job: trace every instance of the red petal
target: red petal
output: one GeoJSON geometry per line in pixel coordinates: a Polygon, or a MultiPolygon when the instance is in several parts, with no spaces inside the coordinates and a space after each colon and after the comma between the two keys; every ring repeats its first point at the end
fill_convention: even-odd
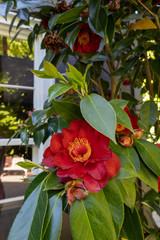
{"type": "Polygon", "coordinates": [[[83,177],[84,184],[89,191],[95,193],[100,191],[101,189],[101,188],[98,181],[91,177],[90,175],[86,174],[85,177],[83,177]]]}
{"type": "Polygon", "coordinates": [[[44,159],[42,161],[44,165],[51,168],[55,168],[56,166],[53,161],[54,159],[54,155],[51,151],[49,146],[45,151],[43,155],[44,159]]]}
{"type": "Polygon", "coordinates": [[[64,148],[66,148],[67,149],[69,145],[69,143],[74,141],[74,140],[77,136],[76,132],[70,129],[63,128],[65,129],[62,130],[63,134],[63,140],[62,140],[64,148]]]}
{"type": "Polygon", "coordinates": [[[101,144],[98,144],[94,146],[94,149],[92,146],[91,159],[98,161],[107,160],[111,158],[112,156],[112,151],[109,149],[105,148],[102,146],[99,145],[101,144]]]}
{"type": "Polygon", "coordinates": [[[62,169],[68,169],[72,167],[73,167],[74,163],[72,158],[69,156],[68,151],[64,149],[63,151],[59,152],[55,155],[53,160],[55,165],[58,167],[60,167],[62,169]]]}
{"type": "Polygon", "coordinates": [[[57,133],[53,135],[50,142],[50,148],[53,153],[56,153],[62,150],[63,149],[62,140],[62,133],[57,133]]]}
{"type": "Polygon", "coordinates": [[[105,161],[100,161],[96,162],[94,164],[92,163],[88,163],[85,167],[86,172],[90,175],[95,179],[97,180],[101,180],[107,172],[104,162],[105,161]]]}
{"type": "Polygon", "coordinates": [[[111,178],[116,177],[121,166],[121,163],[118,157],[115,153],[112,152],[112,158],[108,159],[105,163],[106,163],[107,167],[108,178],[111,178]]]}
{"type": "Polygon", "coordinates": [[[57,172],[57,176],[60,177],[69,177],[73,179],[78,179],[83,177],[86,173],[84,166],[80,163],[75,163],[73,167],[69,169],[65,170],[59,168],[57,172]]]}

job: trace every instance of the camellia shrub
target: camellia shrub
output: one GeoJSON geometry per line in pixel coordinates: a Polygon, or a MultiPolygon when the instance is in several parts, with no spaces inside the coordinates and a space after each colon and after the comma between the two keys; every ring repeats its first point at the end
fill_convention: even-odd
{"type": "Polygon", "coordinates": [[[160,78],[160,42],[159,1],[122,0],[114,1],[101,0],[77,1],[20,1],[1,1],[0,10],[2,16],[7,17],[7,13],[11,10],[16,12],[15,18],[20,18],[19,25],[24,24],[29,25],[29,17],[35,17],[40,19],[40,24],[36,24],[28,37],[28,41],[31,52],[34,40],[39,34],[44,33],[44,37],[41,47],[46,50],[46,55],[38,69],[32,71],[37,77],[45,79],[53,78],[58,80],[48,89],[48,97],[42,110],[34,110],[26,121],[19,128],[18,132],[23,142],[28,143],[29,136],[33,136],[36,145],[40,146],[50,137],[50,144],[45,151],[40,164],[29,161],[17,163],[19,166],[29,169],[35,167],[42,169],[41,173],[34,178],[26,192],[24,203],[11,228],[8,239],[37,239],[55,240],[60,239],[62,226],[63,212],[68,212],[70,220],[70,227],[73,240],[93,239],[98,240],[140,240],[159,239],[160,235],[158,227],[152,215],[153,210],[160,214],[159,208],[160,149],[158,144],[160,135],[159,118],[160,78]],[[58,70],[61,63],[67,67],[63,73],[58,70]],[[134,96],[139,88],[140,95],[138,99],[134,96]]]}

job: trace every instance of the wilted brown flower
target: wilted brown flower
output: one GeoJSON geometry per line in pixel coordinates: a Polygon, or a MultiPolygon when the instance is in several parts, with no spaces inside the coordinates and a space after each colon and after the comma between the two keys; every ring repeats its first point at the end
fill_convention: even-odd
{"type": "Polygon", "coordinates": [[[56,53],[60,52],[62,47],[64,43],[64,42],[63,38],[59,36],[53,32],[51,30],[50,35],[48,35],[45,37],[44,44],[47,49],[51,49],[54,53],[56,53]]]}
{"type": "Polygon", "coordinates": [[[61,13],[62,13],[69,10],[73,8],[73,5],[70,3],[68,6],[65,0],[61,0],[61,1],[57,3],[57,8],[60,14],[61,13]]]}

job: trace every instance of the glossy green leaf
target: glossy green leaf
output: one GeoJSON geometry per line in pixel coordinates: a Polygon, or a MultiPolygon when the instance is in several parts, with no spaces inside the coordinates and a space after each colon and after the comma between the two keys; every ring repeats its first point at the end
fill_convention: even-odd
{"type": "Polygon", "coordinates": [[[75,26],[77,27],[73,28],[73,30],[69,33],[65,39],[65,42],[71,49],[73,52],[73,47],[77,37],[80,30],[80,26],[75,26]]]}
{"type": "Polygon", "coordinates": [[[98,19],[98,16],[101,4],[101,0],[90,0],[89,5],[88,12],[89,14],[89,18],[94,27],[96,27],[98,19]]]}
{"type": "Polygon", "coordinates": [[[130,21],[135,20],[142,19],[142,15],[140,14],[136,14],[138,13],[134,14],[131,14],[121,20],[124,21],[130,21]]]}
{"type": "Polygon", "coordinates": [[[49,199],[48,207],[44,223],[44,227],[43,231],[42,240],[48,240],[52,239],[53,240],[59,240],[61,231],[62,223],[62,200],[59,193],[59,195],[55,195],[49,199]]]}
{"type": "Polygon", "coordinates": [[[33,139],[35,144],[39,147],[40,145],[43,141],[45,135],[45,131],[46,130],[42,129],[41,130],[34,132],[33,139]]]}
{"type": "Polygon", "coordinates": [[[113,224],[111,215],[106,212],[104,212],[104,209],[102,205],[93,197],[89,195],[90,196],[88,196],[82,200],[76,200],[71,207],[70,212],[70,221],[72,236],[73,240],[96,240],[100,240],[104,239],[107,240],[116,239],[115,229],[113,224]]]}
{"type": "Polygon", "coordinates": [[[37,166],[35,163],[28,160],[27,160],[23,162],[21,162],[21,161],[16,164],[23,168],[28,169],[30,169],[34,167],[38,167],[37,166]]]}
{"type": "Polygon", "coordinates": [[[47,174],[46,172],[42,172],[36,176],[32,181],[26,191],[24,201],[26,200],[35,189],[42,181],[46,178],[47,174]]]}
{"type": "Polygon", "coordinates": [[[20,0],[22,1],[17,1],[17,7],[15,8],[20,9],[32,7],[36,7],[36,6],[45,2],[45,0],[20,0]]]}
{"type": "Polygon", "coordinates": [[[52,100],[52,103],[56,111],[61,117],[65,122],[70,123],[72,120],[77,119],[82,119],[82,117],[79,106],[77,104],[70,102],[60,101],[56,101],[52,100]]]}
{"type": "Polygon", "coordinates": [[[9,12],[13,7],[14,5],[14,1],[10,0],[9,0],[5,2],[0,2],[0,15],[2,15],[6,20],[7,18],[7,16],[9,12]]]}
{"type": "Polygon", "coordinates": [[[54,115],[56,113],[56,111],[53,105],[51,105],[51,107],[47,110],[46,115],[47,118],[51,117],[53,113],[54,115]]]}
{"type": "Polygon", "coordinates": [[[106,183],[108,184],[98,193],[94,194],[93,195],[103,208],[105,213],[107,213],[108,217],[111,217],[111,222],[114,226],[117,237],[119,236],[119,233],[123,223],[124,217],[124,208],[123,199],[119,189],[115,181],[114,180],[110,180],[106,183]]]}
{"type": "Polygon", "coordinates": [[[53,78],[56,78],[64,81],[65,83],[66,81],[66,79],[61,75],[63,74],[60,74],[55,66],[49,62],[45,61],[44,62],[44,70],[45,74],[53,78]]]}
{"type": "Polygon", "coordinates": [[[51,135],[52,135],[58,131],[58,121],[57,117],[50,117],[48,120],[48,130],[51,135]]]}
{"type": "MultiPolygon", "coordinates": [[[[98,10],[95,16],[94,14],[94,18],[95,20],[96,18],[96,23],[89,17],[88,21],[89,25],[89,26],[93,32],[94,32],[103,38],[104,41],[106,41],[106,39],[107,25],[108,19],[107,14],[105,10],[101,7],[100,6],[99,12],[98,10]],[[95,17],[96,16],[98,16],[98,18],[95,17]]],[[[94,1],[96,0],[92,0],[94,1]]]]}
{"type": "Polygon", "coordinates": [[[112,52],[112,53],[114,57],[115,60],[117,57],[123,49],[132,45],[134,40],[133,36],[132,38],[127,38],[123,39],[116,43],[116,44],[112,52]]]}
{"type": "Polygon", "coordinates": [[[56,18],[55,23],[59,23],[61,24],[65,23],[69,23],[77,20],[80,16],[80,14],[82,11],[86,6],[86,4],[81,6],[75,7],[65,12],[61,13],[57,19],[56,18]]]}
{"type": "Polygon", "coordinates": [[[64,184],[60,183],[56,174],[56,172],[51,172],[53,173],[50,173],[48,177],[47,177],[45,189],[43,190],[55,190],[64,188],[64,184]]]}
{"type": "Polygon", "coordinates": [[[44,78],[49,79],[54,77],[52,77],[48,76],[44,71],[36,70],[31,70],[31,72],[35,75],[40,78],[44,78]]]}
{"type": "Polygon", "coordinates": [[[23,20],[28,21],[29,16],[29,12],[28,9],[22,9],[18,12],[17,17],[23,20]]]}
{"type": "Polygon", "coordinates": [[[108,18],[107,31],[107,35],[109,42],[110,43],[111,43],[114,35],[115,29],[115,24],[114,19],[112,15],[109,15],[108,18]]]}
{"type": "Polygon", "coordinates": [[[127,105],[128,101],[121,99],[113,99],[108,102],[112,105],[113,104],[119,106],[120,108],[125,109],[123,108],[127,105]]]}
{"type": "Polygon", "coordinates": [[[114,111],[112,107],[107,100],[96,94],[92,94],[83,98],[80,103],[80,108],[83,116],[88,123],[95,129],[111,139],[115,142],[115,136],[116,120],[116,116],[114,111]]]}
{"type": "Polygon", "coordinates": [[[140,139],[135,141],[136,147],[141,157],[144,162],[156,175],[160,177],[160,148],[154,144],[149,142],[145,140],[140,139]]]}
{"type": "Polygon", "coordinates": [[[32,119],[32,123],[35,124],[42,119],[45,115],[47,111],[47,109],[43,109],[45,110],[37,110],[33,112],[32,113],[31,117],[32,119]]]}
{"type": "Polygon", "coordinates": [[[55,84],[50,87],[49,87],[48,91],[48,95],[49,95],[48,101],[50,101],[55,98],[66,92],[73,87],[71,86],[73,85],[61,83],[57,83],[55,84]]]}
{"type": "Polygon", "coordinates": [[[140,101],[135,98],[130,94],[126,92],[122,92],[122,99],[127,100],[132,103],[136,105],[139,103],[139,102],[140,101]]]}
{"type": "Polygon", "coordinates": [[[36,188],[27,199],[24,203],[17,216],[16,217],[14,222],[11,228],[8,238],[8,240],[33,239],[41,239],[41,235],[44,221],[45,215],[47,208],[47,204],[48,200],[47,193],[46,191],[43,191],[44,185],[43,183],[39,184],[36,188]]]}
{"type": "Polygon", "coordinates": [[[116,114],[117,118],[117,123],[118,123],[125,127],[131,131],[134,132],[133,128],[132,127],[130,119],[128,115],[122,108],[117,105],[116,105],[111,102],[110,103],[112,106],[116,114]]]}
{"type": "Polygon", "coordinates": [[[156,191],[158,191],[158,185],[157,176],[144,164],[141,160],[140,165],[140,169],[138,173],[138,178],[146,184],[152,188],[156,191]]]}
{"type": "Polygon", "coordinates": [[[66,71],[65,75],[69,80],[70,81],[72,82],[70,83],[77,84],[82,87],[83,87],[82,79],[82,75],[81,72],[80,72],[73,66],[69,64],[68,63],[69,68],[67,72],[66,71]]]}
{"type": "Polygon", "coordinates": [[[152,60],[151,64],[151,68],[154,73],[159,77],[160,77],[160,59],[154,59],[156,60],[152,60]]]}
{"type": "Polygon", "coordinates": [[[129,208],[134,209],[135,205],[136,197],[136,192],[134,180],[136,179],[132,178],[134,179],[129,178],[131,179],[116,179],[116,182],[119,189],[122,195],[124,203],[129,207],[129,208]]]}
{"type": "Polygon", "coordinates": [[[63,128],[68,128],[69,126],[70,125],[66,122],[60,117],[56,118],[58,119],[58,128],[57,132],[60,132],[61,133],[63,128]]]}
{"type": "Polygon", "coordinates": [[[123,226],[129,240],[144,240],[144,237],[141,223],[139,215],[137,210],[135,208],[133,212],[129,209],[130,208],[125,207],[125,217],[124,224],[123,226]]]}
{"type": "Polygon", "coordinates": [[[145,127],[146,131],[147,130],[152,126],[155,124],[157,116],[158,116],[158,111],[157,104],[153,101],[151,100],[146,102],[141,106],[140,113],[140,118],[142,122],[145,127]]]}
{"type": "Polygon", "coordinates": [[[26,144],[27,146],[28,142],[28,139],[27,130],[25,127],[25,129],[21,131],[20,136],[22,143],[26,144]]]}

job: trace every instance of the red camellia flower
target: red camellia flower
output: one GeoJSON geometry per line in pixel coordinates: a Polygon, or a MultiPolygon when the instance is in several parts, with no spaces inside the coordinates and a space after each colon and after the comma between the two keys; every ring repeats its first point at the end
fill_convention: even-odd
{"type": "Polygon", "coordinates": [[[66,187],[65,190],[67,193],[67,201],[69,205],[73,205],[72,204],[75,198],[80,199],[78,200],[85,198],[88,194],[88,192],[83,183],[77,180],[73,180],[73,181],[68,182],[66,187]]]}
{"type": "Polygon", "coordinates": [[[93,32],[89,27],[88,23],[82,23],[80,27],[80,31],[74,44],[73,49],[74,52],[77,51],[81,53],[89,53],[95,51],[97,51],[99,48],[101,40],[101,37],[93,32]]]}
{"type": "MultiPolygon", "coordinates": [[[[129,110],[128,107],[125,107],[124,110],[128,115],[130,119],[132,126],[133,129],[136,130],[134,129],[139,129],[137,122],[138,124],[138,118],[137,116],[133,116],[129,110]]],[[[125,134],[126,133],[130,133],[131,131],[125,127],[120,124],[117,124],[116,128],[116,132],[119,133],[125,134]]]]}
{"type": "Polygon", "coordinates": [[[117,176],[119,170],[121,165],[119,158],[109,149],[108,149],[110,141],[107,137],[97,131],[93,128],[84,120],[75,120],[70,123],[69,129],[64,128],[62,133],[57,133],[53,135],[50,143],[50,147],[45,150],[44,155],[43,164],[51,168],[58,167],[57,174],[61,182],[67,182],[72,180],[81,179],[84,183],[85,187],[91,192],[97,192],[101,190],[106,184],[109,178],[117,176]]]}

